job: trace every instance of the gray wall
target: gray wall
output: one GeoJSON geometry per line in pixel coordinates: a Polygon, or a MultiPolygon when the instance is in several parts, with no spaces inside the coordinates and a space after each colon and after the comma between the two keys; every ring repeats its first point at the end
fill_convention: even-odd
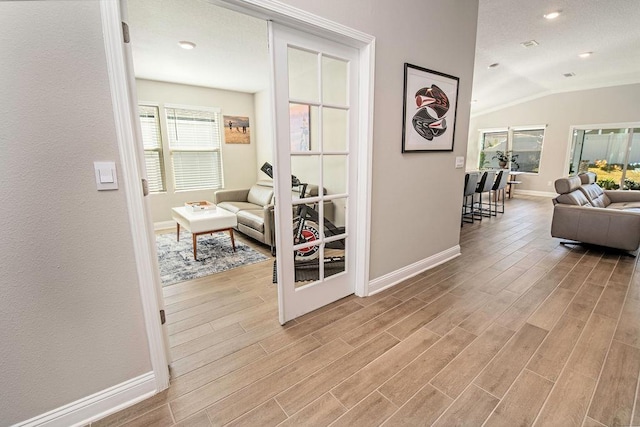
{"type": "Polygon", "coordinates": [[[454,169],[455,156],[466,156],[470,99],[474,58],[478,0],[407,0],[400,2],[389,0],[328,0],[313,2],[302,0],[284,0],[284,2],[375,36],[376,40],[375,96],[373,158],[373,179],[370,278],[374,279],[453,247],[459,243],[460,223],[459,216],[464,176],[464,169],[454,169]],[[405,62],[460,77],[454,152],[401,154],[403,90],[403,66],[405,62]]]}
{"type": "MultiPolygon", "coordinates": [[[[24,420],[122,382],[151,370],[137,283],[123,189],[107,192],[96,192],[92,166],[93,160],[118,160],[98,1],[34,1],[30,2],[0,2],[0,53],[4,66],[0,79],[0,111],[3,117],[1,172],[3,202],[0,214],[4,234],[0,244],[1,267],[0,308],[4,320],[0,332],[0,425],[24,420]]],[[[390,0],[321,1],[287,0],[290,4],[377,36],[374,129],[371,274],[373,279],[455,246],[459,241],[459,218],[463,170],[454,168],[454,156],[466,154],[478,0],[405,0],[402,5],[390,0]],[[460,77],[455,146],[453,153],[401,154],[403,70],[404,61],[460,77]]]]}
{"type": "Polygon", "coordinates": [[[28,419],[151,371],[124,190],[96,192],[92,161],[114,160],[119,163],[98,1],[29,1],[25,2],[0,2],[0,56],[2,63],[0,77],[0,115],[3,121],[0,136],[0,225],[2,232],[0,248],[0,425],[5,426],[28,419]]]}
{"type": "MultiPolygon", "coordinates": [[[[163,105],[168,104],[201,107],[217,107],[222,109],[221,115],[248,116],[250,121],[250,144],[222,144],[222,150],[225,188],[247,188],[255,183],[258,169],[256,165],[256,121],[254,113],[254,95],[245,93],[216,89],[138,79],[136,83],[139,102],[150,102],[163,105]]],[[[168,175],[166,181],[167,192],[150,195],[151,214],[154,222],[171,221],[171,207],[183,205],[186,201],[201,200],[207,200],[212,201],[215,190],[203,190],[175,192],[172,175],[168,175]]],[[[170,172],[170,157],[168,151],[165,151],[165,169],[170,172]]],[[[161,118],[162,134],[166,135],[165,123],[161,118]]]]}
{"type": "Polygon", "coordinates": [[[467,161],[467,169],[476,169],[478,164],[479,142],[479,129],[513,126],[547,124],[539,174],[518,176],[522,183],[517,189],[551,193],[555,193],[553,182],[566,173],[571,137],[569,128],[573,125],[582,125],[633,122],[638,122],[640,118],[640,84],[620,86],[554,94],[489,113],[476,116],[472,119],[469,134],[469,147],[467,161]]]}

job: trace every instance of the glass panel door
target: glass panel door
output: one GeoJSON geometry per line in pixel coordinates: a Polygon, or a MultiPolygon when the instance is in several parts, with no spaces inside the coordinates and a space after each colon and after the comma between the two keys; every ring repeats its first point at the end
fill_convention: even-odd
{"type": "Polygon", "coordinates": [[[346,46],[275,24],[271,24],[274,52],[277,144],[274,171],[278,181],[276,197],[278,243],[277,276],[282,323],[353,293],[355,288],[355,259],[356,241],[354,222],[356,194],[355,166],[357,145],[358,99],[358,50],[346,46]]]}

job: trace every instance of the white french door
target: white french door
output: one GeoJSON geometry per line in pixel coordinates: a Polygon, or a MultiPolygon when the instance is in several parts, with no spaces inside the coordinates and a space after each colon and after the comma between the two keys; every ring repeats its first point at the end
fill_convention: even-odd
{"type": "Polygon", "coordinates": [[[358,243],[355,226],[357,209],[357,165],[359,104],[359,51],[354,48],[271,22],[270,29],[274,75],[276,134],[274,153],[274,175],[277,181],[276,198],[277,275],[281,324],[353,293],[356,282],[356,254],[358,243]]]}

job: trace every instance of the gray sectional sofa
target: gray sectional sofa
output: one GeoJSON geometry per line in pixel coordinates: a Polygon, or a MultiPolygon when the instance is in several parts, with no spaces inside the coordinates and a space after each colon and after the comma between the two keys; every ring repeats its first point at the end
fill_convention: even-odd
{"type": "Polygon", "coordinates": [[[594,173],[589,172],[580,175],[556,180],[555,185],[556,190],[559,195],[554,199],[554,209],[551,230],[551,236],[591,244],[615,248],[627,251],[637,251],[640,245],[640,191],[604,190],[596,184],[596,177],[594,173]]]}

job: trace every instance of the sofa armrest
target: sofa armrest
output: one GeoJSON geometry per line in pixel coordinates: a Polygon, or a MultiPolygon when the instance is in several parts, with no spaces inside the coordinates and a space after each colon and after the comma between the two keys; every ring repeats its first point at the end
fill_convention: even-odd
{"type": "Polygon", "coordinates": [[[222,202],[232,201],[239,202],[246,202],[248,197],[249,189],[237,189],[233,190],[219,190],[215,192],[214,197],[214,203],[218,204],[222,202]]]}
{"type": "Polygon", "coordinates": [[[605,190],[604,193],[609,198],[612,203],[631,202],[640,202],[640,191],[636,190],[605,190]]]}
{"type": "Polygon", "coordinates": [[[551,231],[551,236],[597,245],[632,251],[637,250],[640,244],[640,213],[628,211],[593,207],[587,207],[557,204],[554,209],[551,231]]]}
{"type": "Polygon", "coordinates": [[[274,204],[270,204],[263,206],[264,216],[264,243],[275,247],[275,235],[274,231],[275,223],[274,204]]]}

